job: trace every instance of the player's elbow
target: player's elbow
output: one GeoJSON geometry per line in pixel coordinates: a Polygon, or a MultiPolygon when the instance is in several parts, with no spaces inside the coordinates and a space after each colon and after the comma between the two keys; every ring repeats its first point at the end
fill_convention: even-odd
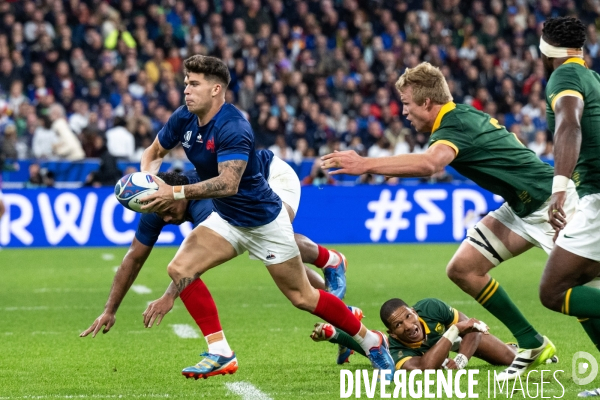
{"type": "Polygon", "coordinates": [[[428,158],[422,165],[422,172],[423,176],[431,176],[435,174],[440,171],[444,167],[440,167],[434,160],[428,158]]]}
{"type": "Polygon", "coordinates": [[[239,187],[239,182],[236,182],[226,186],[225,197],[230,196],[236,195],[238,193],[239,187]]]}

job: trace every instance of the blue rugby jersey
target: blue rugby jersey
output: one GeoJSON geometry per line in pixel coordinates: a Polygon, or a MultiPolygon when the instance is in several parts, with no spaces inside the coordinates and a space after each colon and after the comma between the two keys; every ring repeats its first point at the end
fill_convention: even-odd
{"type": "MultiPolygon", "coordinates": [[[[135,236],[139,242],[150,247],[154,246],[164,226],[167,225],[155,212],[150,214],[142,214],[135,236]]],[[[213,199],[203,199],[201,200],[189,200],[185,217],[186,221],[192,222],[194,228],[207,218],[213,210],[213,199]]],[[[256,155],[261,167],[261,172],[268,181],[270,165],[274,155],[270,150],[257,150],[256,155]]],[[[182,173],[187,177],[189,184],[193,184],[201,181],[195,169],[182,173]]]]}
{"type": "Polygon", "coordinates": [[[173,149],[179,142],[183,146],[188,158],[195,167],[201,180],[207,180],[218,176],[218,163],[230,160],[243,160],[248,162],[240,182],[237,195],[213,199],[214,209],[221,217],[234,226],[251,227],[266,225],[275,219],[281,210],[282,204],[280,199],[271,189],[261,171],[261,166],[255,153],[254,134],[250,125],[241,112],[231,104],[225,103],[209,123],[202,127],[199,126],[197,116],[189,112],[185,106],[178,108],[158,134],[159,143],[166,149],[173,149]]]}

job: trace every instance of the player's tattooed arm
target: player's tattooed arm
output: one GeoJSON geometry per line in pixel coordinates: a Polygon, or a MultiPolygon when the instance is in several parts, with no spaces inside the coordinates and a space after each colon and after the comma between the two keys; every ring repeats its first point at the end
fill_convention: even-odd
{"type": "Polygon", "coordinates": [[[218,167],[219,175],[214,178],[191,185],[185,186],[185,197],[188,199],[199,199],[225,197],[231,196],[237,193],[241,178],[246,168],[247,162],[242,160],[228,160],[230,161],[219,162],[218,167]]]}

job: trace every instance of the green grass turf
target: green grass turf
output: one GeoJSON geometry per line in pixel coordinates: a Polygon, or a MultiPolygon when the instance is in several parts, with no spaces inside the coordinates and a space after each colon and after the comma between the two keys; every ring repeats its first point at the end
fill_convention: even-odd
{"type": "MultiPolygon", "coordinates": [[[[102,312],[114,273],[126,248],[97,249],[3,250],[0,255],[0,399],[47,398],[241,398],[227,390],[226,382],[248,382],[273,399],[340,398],[340,367],[335,364],[336,346],[326,343],[314,343],[308,338],[317,317],[294,309],[277,289],[262,265],[244,255],[207,273],[204,277],[216,300],[228,340],[238,357],[240,368],[235,375],[196,381],[183,378],[179,373],[182,368],[196,363],[206,346],[203,339],[182,339],[174,334],[169,324],[189,324],[197,328],[179,300],[160,326],[144,330],[141,315],[148,302],[160,296],[168,282],[166,265],[175,252],[174,248],[156,248],[135,283],[152,288],[152,294],[128,293],[117,315],[117,323],[108,334],[84,338],[77,337],[102,312]],[[105,254],[115,255],[113,260],[106,260],[105,254]]],[[[445,265],[456,249],[455,245],[374,245],[370,246],[338,246],[349,260],[347,304],[360,306],[366,315],[365,324],[372,329],[384,329],[377,315],[381,303],[392,297],[400,297],[412,304],[423,297],[439,297],[469,316],[483,319],[496,335],[506,341],[512,340],[509,331],[446,278],[445,265]]],[[[540,250],[534,250],[494,270],[494,275],[537,329],[551,338],[558,347],[561,363],[548,369],[563,369],[560,379],[566,390],[565,399],[574,398],[582,388],[574,384],[571,377],[571,358],[576,351],[586,351],[597,357],[597,352],[575,319],[545,310],[538,301],[537,286],[546,257],[540,250]]],[[[481,398],[487,398],[487,372],[490,367],[474,358],[468,366],[480,369],[478,392],[481,398]]],[[[563,389],[549,376],[545,396],[560,396],[563,389]]],[[[370,368],[368,360],[355,355],[344,368],[370,368]]],[[[516,392],[514,398],[523,398],[522,392],[516,392]]],[[[530,385],[530,394],[535,395],[535,387],[530,385]]]]}

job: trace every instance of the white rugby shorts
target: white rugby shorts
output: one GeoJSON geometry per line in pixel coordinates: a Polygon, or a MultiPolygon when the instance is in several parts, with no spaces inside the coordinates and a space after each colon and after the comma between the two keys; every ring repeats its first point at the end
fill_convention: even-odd
{"type": "Polygon", "coordinates": [[[600,262],[600,194],[591,194],[585,196],[579,200],[575,214],[572,219],[560,233],[555,244],[570,252],[585,258],[600,262]]]}
{"type": "Polygon", "coordinates": [[[239,227],[231,225],[221,217],[218,213],[213,211],[200,225],[208,228],[216,232],[230,243],[239,255],[243,253],[247,250],[252,258],[260,260],[266,265],[270,265],[282,263],[291,259],[300,254],[299,250],[294,238],[294,233],[287,210],[283,206],[280,212],[276,219],[266,225],[255,227],[239,227]]]}
{"type": "MultiPolygon", "coordinates": [[[[489,215],[496,219],[523,238],[537,247],[542,248],[548,255],[554,246],[553,239],[555,231],[548,221],[548,212],[550,199],[548,199],[541,207],[531,214],[523,218],[517,216],[511,208],[505,203],[498,209],[489,213],[489,215]]],[[[574,182],[570,180],[567,189],[567,198],[563,209],[569,222],[574,217],[579,199],[574,182]]]]}

